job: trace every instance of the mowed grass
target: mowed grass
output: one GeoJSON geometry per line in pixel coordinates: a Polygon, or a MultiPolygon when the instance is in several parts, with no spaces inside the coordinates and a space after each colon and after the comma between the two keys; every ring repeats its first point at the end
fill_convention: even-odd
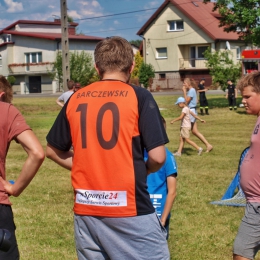
{"type": "MultiPolygon", "coordinates": [[[[204,116],[205,124],[198,122],[199,129],[214,147],[213,151],[199,156],[192,146],[186,145],[182,156],[176,158],[178,166],[178,178],[177,197],[173,207],[171,219],[169,245],[172,260],[206,260],[217,259],[221,260],[232,259],[232,245],[244,211],[244,207],[234,207],[218,206],[210,204],[211,201],[220,199],[237,171],[238,160],[243,149],[250,144],[250,137],[257,117],[247,115],[242,107],[235,112],[227,109],[227,101],[223,95],[208,95],[210,105],[209,116],[204,116]]],[[[70,172],[58,166],[50,160],[46,159],[33,181],[20,197],[16,198],[12,197],[14,215],[17,228],[17,236],[22,260],[76,260],[73,229],[73,193],[70,180],[70,172]]],[[[45,148],[46,144],[45,138],[60,109],[55,102],[56,97],[38,98],[18,98],[14,97],[13,103],[23,114],[45,148]]],[[[174,103],[178,96],[154,96],[167,122],[167,131],[170,142],[166,146],[173,152],[177,150],[179,143],[179,133],[180,121],[170,125],[170,120],[179,115],[181,111],[174,103]]],[[[25,153],[18,143],[12,142],[7,159],[7,179],[15,180],[26,157],[25,153]]],[[[201,146],[206,149],[204,145],[192,135],[191,139],[201,146]]]]}

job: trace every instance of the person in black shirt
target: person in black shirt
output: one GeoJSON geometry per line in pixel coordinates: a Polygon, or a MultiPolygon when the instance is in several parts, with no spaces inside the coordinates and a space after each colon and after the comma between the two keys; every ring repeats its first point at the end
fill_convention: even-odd
{"type": "Polygon", "coordinates": [[[236,87],[229,78],[227,81],[228,84],[226,97],[228,100],[229,105],[229,109],[232,110],[234,108],[235,111],[237,108],[236,101],[237,95],[237,91],[236,87]]]}
{"type": "Polygon", "coordinates": [[[205,80],[206,79],[202,78],[198,86],[199,97],[200,105],[200,111],[201,115],[204,115],[203,109],[205,109],[205,114],[208,115],[209,115],[208,110],[208,102],[206,96],[206,91],[209,89],[206,89],[204,85],[205,84],[205,80]]]}

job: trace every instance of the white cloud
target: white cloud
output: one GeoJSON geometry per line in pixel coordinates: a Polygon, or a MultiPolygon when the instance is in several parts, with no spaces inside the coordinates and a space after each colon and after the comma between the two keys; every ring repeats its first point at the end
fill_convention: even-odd
{"type": "Polygon", "coordinates": [[[56,8],[56,6],[51,5],[47,6],[52,9],[56,8]]]}
{"type": "Polygon", "coordinates": [[[14,2],[11,0],[4,0],[4,1],[6,4],[8,8],[7,7],[7,12],[9,13],[13,13],[23,11],[23,5],[22,3],[14,2]]]}
{"type": "Polygon", "coordinates": [[[94,1],[96,0],[92,1],[91,5],[95,7],[100,7],[100,3],[99,5],[98,1],[94,1]]]}
{"type": "Polygon", "coordinates": [[[120,24],[118,20],[115,20],[114,23],[116,25],[120,24]]]}
{"type": "Polygon", "coordinates": [[[78,13],[76,10],[69,10],[68,13],[68,15],[74,19],[80,19],[82,16],[79,14],[78,13]]]}

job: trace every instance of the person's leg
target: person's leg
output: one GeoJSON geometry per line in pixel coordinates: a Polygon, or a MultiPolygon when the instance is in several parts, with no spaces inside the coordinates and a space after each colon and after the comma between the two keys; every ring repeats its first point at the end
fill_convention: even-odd
{"type": "Polygon", "coordinates": [[[76,224],[76,228],[80,228],[77,234],[82,241],[82,245],[78,244],[76,245],[81,247],[80,252],[83,252],[84,256],[80,256],[79,260],[95,259],[96,260],[107,259],[120,260],[124,259],[131,260],[159,260],[169,260],[170,256],[166,238],[167,233],[157,216],[156,213],[151,213],[153,214],[122,218],[110,218],[87,216],[81,216],[75,215],[75,220],[79,222],[79,225],[76,224]],[[85,240],[84,238],[85,234],[87,234],[85,240]]]}
{"type": "Polygon", "coordinates": [[[246,205],[245,214],[242,220],[236,237],[234,241],[233,252],[233,260],[243,260],[248,259],[252,260],[260,249],[260,203],[252,203],[248,202],[246,205]]]}
{"type": "Polygon", "coordinates": [[[197,144],[188,138],[185,138],[185,141],[192,146],[197,150],[201,149],[200,148],[197,144]]]}
{"type": "Polygon", "coordinates": [[[233,106],[232,97],[228,96],[229,109],[232,110],[233,106]]]}
{"type": "Polygon", "coordinates": [[[203,142],[206,146],[207,147],[207,151],[205,152],[210,152],[213,148],[213,147],[206,139],[198,130],[196,120],[193,124],[192,122],[192,133],[203,142]]]}
{"type": "Polygon", "coordinates": [[[180,136],[180,142],[179,147],[177,153],[180,154],[181,154],[184,146],[184,138],[183,140],[182,136],[180,136]]]}
{"type": "Polygon", "coordinates": [[[19,260],[19,254],[18,247],[15,234],[15,226],[13,218],[13,213],[10,205],[8,205],[0,204],[0,228],[8,230],[11,234],[11,238],[9,239],[11,243],[11,246],[7,253],[0,250],[0,259],[11,260],[19,260]]]}
{"type": "Polygon", "coordinates": [[[243,256],[235,255],[234,253],[233,258],[233,260],[250,260],[250,259],[242,257],[243,256]]]}
{"type": "Polygon", "coordinates": [[[234,110],[237,110],[236,99],[237,98],[233,97],[233,104],[234,110]]]}

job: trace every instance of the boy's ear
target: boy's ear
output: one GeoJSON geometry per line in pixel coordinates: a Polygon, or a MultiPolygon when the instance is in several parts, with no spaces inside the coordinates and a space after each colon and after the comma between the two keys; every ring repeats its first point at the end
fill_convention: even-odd
{"type": "Polygon", "coordinates": [[[133,71],[135,66],[135,61],[133,61],[133,63],[130,69],[130,75],[133,71]]]}
{"type": "Polygon", "coordinates": [[[94,65],[96,72],[97,70],[98,75],[100,75],[98,67],[96,66],[96,62],[94,65]]]}
{"type": "Polygon", "coordinates": [[[4,95],[5,95],[5,92],[1,92],[0,95],[0,100],[2,100],[4,95]]]}

